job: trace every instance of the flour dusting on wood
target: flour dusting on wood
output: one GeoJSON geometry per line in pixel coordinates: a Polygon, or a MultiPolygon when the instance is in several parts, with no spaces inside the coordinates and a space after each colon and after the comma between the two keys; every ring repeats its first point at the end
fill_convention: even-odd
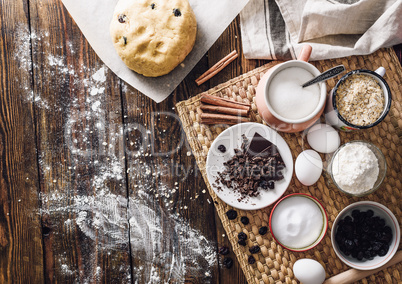
{"type": "MultiPolygon", "coordinates": [[[[58,142],[42,145],[53,149],[43,149],[38,153],[41,176],[48,191],[41,194],[42,209],[40,213],[52,221],[54,238],[62,239],[67,237],[85,241],[82,254],[86,256],[82,264],[72,264],[68,251],[56,256],[55,271],[82,283],[102,282],[104,270],[95,260],[99,254],[105,254],[112,257],[116,251],[126,251],[130,244],[133,266],[132,274],[130,270],[130,263],[122,263],[116,269],[127,275],[127,282],[131,282],[131,274],[135,283],[185,283],[185,275],[197,278],[200,282],[207,283],[211,281],[212,270],[216,265],[217,258],[215,244],[205,238],[201,232],[193,228],[176,210],[180,208],[186,209],[189,201],[199,198],[197,194],[189,199],[175,200],[179,183],[172,185],[162,183],[158,177],[166,174],[166,170],[154,166],[148,145],[142,145],[136,141],[124,141],[126,132],[132,125],[124,129],[121,120],[121,112],[112,110],[106,105],[108,68],[102,64],[90,68],[82,64],[78,67],[66,62],[66,57],[55,54],[45,54],[36,47],[40,44],[48,44],[50,36],[48,32],[32,31],[30,37],[22,42],[14,57],[21,68],[38,73],[47,78],[54,89],[69,88],[61,101],[51,99],[33,91],[31,86],[22,86],[27,91],[21,95],[23,100],[43,112],[62,112],[64,119],[60,140],[64,144],[56,146],[58,142]],[[44,70],[39,66],[34,66],[29,53],[31,42],[35,52],[34,56],[41,58],[48,69],[44,70]],[[63,155],[68,158],[67,165],[52,162],[52,156],[57,155],[59,151],[63,151],[63,155]],[[134,187],[129,198],[125,195],[126,189],[126,173],[134,187]],[[136,150],[129,152],[124,150],[124,143],[136,150]],[[129,168],[126,169],[125,156],[130,158],[129,168]],[[89,174],[84,174],[82,169],[86,169],[89,174]]],[[[55,51],[65,47],[67,53],[74,54],[78,52],[70,41],[64,46],[56,46],[55,51]]],[[[153,135],[146,125],[132,126],[140,129],[147,140],[153,135]]],[[[16,34],[22,36],[30,33],[22,27],[16,34]]],[[[170,156],[166,155],[164,162],[171,163],[170,156]]]]}

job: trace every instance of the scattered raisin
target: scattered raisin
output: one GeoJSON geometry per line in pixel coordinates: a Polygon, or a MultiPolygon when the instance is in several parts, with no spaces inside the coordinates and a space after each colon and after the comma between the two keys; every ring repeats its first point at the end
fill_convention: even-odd
{"type": "Polygon", "coordinates": [[[174,16],[178,17],[181,16],[181,11],[180,10],[175,8],[176,9],[173,9],[174,16]]]}
{"type": "Polygon", "coordinates": [[[124,44],[125,46],[127,43],[127,37],[123,36],[124,44]]]}
{"type": "Polygon", "coordinates": [[[232,258],[228,257],[225,257],[223,260],[223,265],[227,268],[229,269],[230,268],[233,266],[233,262],[232,258]]]}
{"type": "Polygon", "coordinates": [[[242,224],[243,223],[245,225],[249,224],[249,218],[245,216],[242,216],[240,220],[242,224]]]}
{"type": "Polygon", "coordinates": [[[255,259],[252,255],[248,257],[248,263],[250,264],[254,264],[256,260],[255,259]]]}
{"type": "Polygon", "coordinates": [[[247,239],[247,235],[243,232],[239,232],[241,233],[238,233],[238,239],[240,240],[241,239],[246,240],[247,239]]]}
{"type": "Polygon", "coordinates": [[[239,245],[246,246],[246,241],[243,239],[239,239],[238,242],[239,245]]]}
{"type": "Polygon", "coordinates": [[[226,214],[229,220],[233,220],[237,218],[237,212],[235,210],[231,209],[227,211],[226,214]]]}
{"type": "Polygon", "coordinates": [[[125,23],[126,21],[126,15],[122,14],[121,13],[118,17],[118,21],[121,23],[125,23]]]}
{"type": "Polygon", "coordinates": [[[268,230],[267,226],[262,226],[259,230],[259,234],[261,235],[265,235],[266,234],[268,230]]]}
{"type": "Polygon", "coordinates": [[[259,252],[260,251],[260,247],[257,245],[254,246],[250,248],[249,249],[250,253],[255,254],[259,252]]]}
{"type": "Polygon", "coordinates": [[[155,9],[155,5],[156,7],[155,3],[153,3],[149,6],[151,6],[151,9],[155,9]]]}
{"type": "Polygon", "coordinates": [[[225,146],[221,144],[221,145],[218,146],[218,150],[223,153],[227,152],[226,151],[226,147],[225,146]]]}
{"type": "Polygon", "coordinates": [[[222,255],[226,255],[229,254],[229,248],[225,246],[221,246],[223,247],[219,248],[218,253],[222,255]]]}

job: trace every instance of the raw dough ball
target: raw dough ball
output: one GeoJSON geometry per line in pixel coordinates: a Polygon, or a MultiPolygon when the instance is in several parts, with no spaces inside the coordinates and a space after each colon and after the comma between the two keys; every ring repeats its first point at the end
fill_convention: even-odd
{"type": "Polygon", "coordinates": [[[145,76],[152,77],[162,76],[173,70],[176,66],[182,62],[192,49],[196,38],[197,25],[195,16],[189,4],[188,0],[120,0],[116,6],[110,28],[112,40],[117,52],[127,66],[131,69],[145,76]]]}

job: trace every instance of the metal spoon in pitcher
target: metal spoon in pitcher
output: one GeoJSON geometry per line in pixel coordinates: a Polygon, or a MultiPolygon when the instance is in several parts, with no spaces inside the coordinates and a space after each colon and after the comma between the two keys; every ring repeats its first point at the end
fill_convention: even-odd
{"type": "Polygon", "coordinates": [[[334,67],[322,73],[316,77],[311,80],[307,82],[302,85],[303,88],[319,82],[324,81],[328,79],[332,78],[345,71],[345,69],[344,65],[340,65],[335,67],[334,67]]]}

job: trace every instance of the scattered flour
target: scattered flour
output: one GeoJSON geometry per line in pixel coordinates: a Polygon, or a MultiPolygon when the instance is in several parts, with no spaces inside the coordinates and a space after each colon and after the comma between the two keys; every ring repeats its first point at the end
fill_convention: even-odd
{"type": "MultiPolygon", "coordinates": [[[[171,175],[187,177],[193,170],[169,167],[172,162],[168,154],[164,160],[165,168],[157,168],[144,161],[144,157],[151,158],[149,137],[154,134],[144,125],[128,124],[124,130],[121,121],[121,105],[117,111],[104,105],[107,87],[108,68],[102,64],[90,69],[84,65],[78,67],[66,62],[65,56],[56,54],[61,47],[55,47],[55,54],[37,54],[49,68],[45,70],[32,62],[30,55],[31,42],[35,52],[42,52],[39,44],[49,44],[50,33],[35,31],[27,38],[29,32],[23,25],[15,32],[21,43],[14,56],[20,67],[29,73],[40,74],[54,90],[62,89],[67,94],[62,100],[45,97],[34,91],[30,85],[23,85],[22,99],[43,111],[63,112],[63,146],[64,155],[69,157],[70,165],[52,163],[52,155],[58,155],[59,148],[42,150],[39,154],[39,167],[49,192],[40,195],[43,208],[40,213],[48,216],[55,223],[62,219],[61,228],[52,232],[56,235],[61,229],[64,234],[79,231],[88,244],[88,253],[81,252],[90,259],[98,257],[95,252],[111,255],[117,250],[127,250],[127,245],[131,244],[131,253],[140,264],[134,268],[133,283],[159,283],[163,280],[172,283],[184,283],[186,275],[191,275],[203,282],[209,282],[217,259],[215,244],[209,241],[176,212],[177,208],[188,208],[183,204],[189,200],[180,200],[173,204],[173,196],[177,193],[178,183],[171,187],[160,182],[158,176],[171,175]],[[122,193],[126,193],[126,180],[124,149],[124,138],[130,128],[140,130],[144,137],[143,142],[132,142],[133,150],[125,152],[130,158],[130,164],[127,170],[136,194],[128,198],[122,193]],[[85,91],[85,107],[83,108],[82,96],[70,95],[85,91]],[[63,181],[53,178],[61,173],[67,176],[63,181]],[[80,175],[85,168],[91,175],[80,175]],[[91,148],[94,140],[97,144],[96,150],[91,148]],[[109,117],[107,125],[105,116],[109,117]],[[109,123],[115,119],[116,123],[109,123]]],[[[84,267],[84,270],[68,266],[67,251],[59,255],[55,256],[58,260],[56,266],[64,275],[74,277],[77,283],[101,282],[103,274],[102,267],[88,263],[94,267],[84,267]]],[[[127,283],[131,282],[131,270],[129,264],[121,263],[120,268],[122,275],[127,274],[127,283]]],[[[79,53],[70,42],[66,42],[66,52],[72,54],[79,53]]],[[[122,89],[126,90],[127,86],[123,84],[122,89]]]]}

